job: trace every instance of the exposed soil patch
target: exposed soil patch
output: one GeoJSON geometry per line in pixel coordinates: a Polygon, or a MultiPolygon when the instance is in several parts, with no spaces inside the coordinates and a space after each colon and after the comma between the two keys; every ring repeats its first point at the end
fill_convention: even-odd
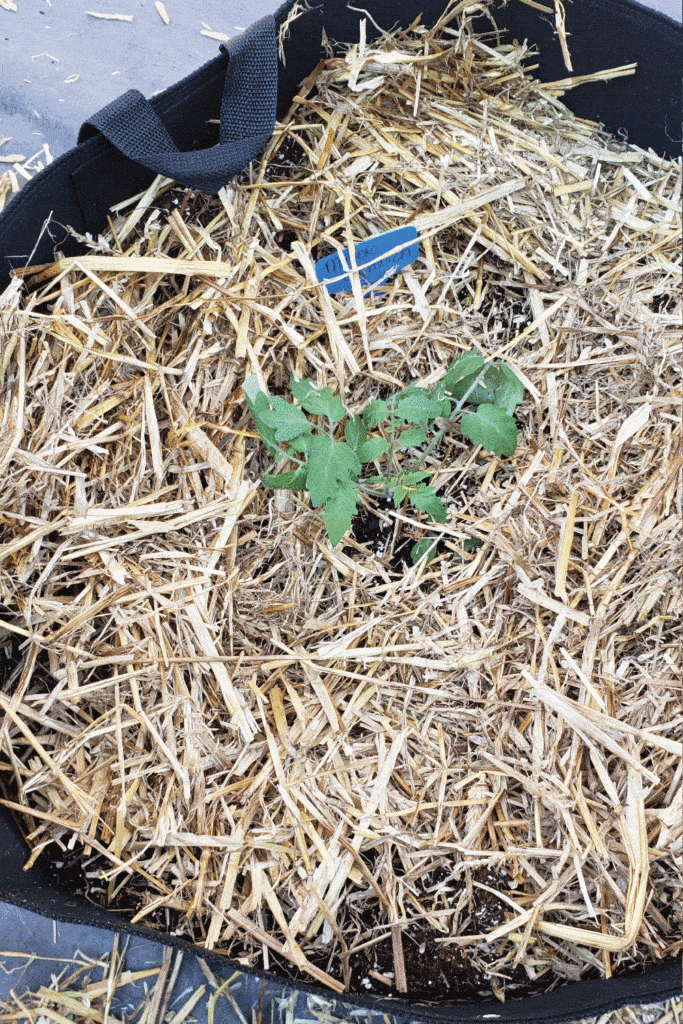
{"type": "MultiPolygon", "coordinates": [[[[522,998],[551,990],[560,980],[541,976],[530,977],[520,965],[501,972],[486,969],[495,962],[495,954],[454,947],[442,933],[425,922],[414,922],[401,929],[399,941],[405,974],[405,987],[397,987],[395,941],[377,921],[372,905],[357,917],[358,940],[352,950],[341,955],[338,950],[311,954],[311,960],[335,978],[346,982],[350,993],[396,997],[411,1002],[440,1005],[485,1002],[506,994],[507,998],[522,998]]],[[[41,871],[51,881],[70,892],[129,920],[153,898],[140,877],[134,875],[126,882],[106,883],[109,864],[101,854],[86,855],[80,843],[66,850],[61,843],[53,843],[41,853],[41,871]]],[[[509,880],[505,873],[479,869],[469,873],[469,886],[443,866],[421,881],[424,887],[441,890],[445,906],[458,900],[468,903],[468,916],[462,935],[470,935],[495,929],[506,921],[506,904],[494,890],[506,891],[509,880]]],[[[183,925],[181,912],[165,906],[146,915],[145,923],[166,933],[184,935],[201,944],[206,937],[200,921],[190,931],[183,925]]],[[[305,982],[309,977],[295,970],[287,960],[271,952],[267,969],[290,982],[305,982]]],[[[228,947],[231,959],[252,963],[251,949],[235,941],[228,947]]],[[[264,925],[275,925],[271,915],[266,915],[264,925]]]]}

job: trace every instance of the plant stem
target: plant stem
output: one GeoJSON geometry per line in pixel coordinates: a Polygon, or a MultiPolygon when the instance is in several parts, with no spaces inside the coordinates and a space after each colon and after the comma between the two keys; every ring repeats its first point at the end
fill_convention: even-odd
{"type": "Polygon", "coordinates": [[[391,478],[390,474],[394,467],[395,455],[396,455],[395,446],[395,407],[396,395],[393,395],[391,401],[390,434],[391,434],[390,445],[390,451],[387,460],[387,474],[385,480],[387,487],[387,491],[390,490],[391,478]]]}
{"type": "Polygon", "coordinates": [[[384,490],[368,485],[363,482],[359,480],[360,481],[356,481],[356,486],[366,494],[377,496],[385,496],[388,492],[388,490],[384,490]]]}
{"type": "Polygon", "coordinates": [[[306,462],[300,459],[294,455],[282,449],[276,442],[272,441],[270,443],[276,448],[278,452],[282,457],[290,460],[296,462],[300,466],[305,466],[306,462]]]}
{"type": "Polygon", "coordinates": [[[448,427],[452,422],[452,418],[449,418],[443,426],[433,438],[425,450],[421,454],[419,458],[415,462],[411,464],[410,469],[412,471],[419,469],[425,462],[430,453],[438,444],[441,440],[448,427]]]}
{"type": "Polygon", "coordinates": [[[478,373],[474,380],[468,388],[462,398],[456,401],[456,408],[452,411],[450,416],[444,425],[434,437],[417,461],[411,465],[411,470],[415,470],[424,464],[426,459],[431,452],[439,443],[448,427],[459,414],[473,390],[482,382],[489,365],[485,364],[478,373]]]}

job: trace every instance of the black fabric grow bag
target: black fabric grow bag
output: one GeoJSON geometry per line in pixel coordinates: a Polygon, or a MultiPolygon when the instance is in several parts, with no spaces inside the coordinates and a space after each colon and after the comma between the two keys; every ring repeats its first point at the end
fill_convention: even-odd
{"type": "MultiPolygon", "coordinates": [[[[286,65],[277,60],[277,34],[290,5],[261,20],[202,68],[149,101],[133,90],[91,117],[81,130],[79,144],[26,184],[0,217],[0,291],[7,285],[12,268],[51,261],[56,250],[68,256],[83,250],[66,225],[81,233],[102,231],[110,207],[147,187],[159,172],[185,185],[214,193],[258,154],[271,134],[275,118],[285,113],[300,83],[322,57],[321,32],[338,41],[355,41],[362,12],[348,9],[344,0],[323,0],[293,23],[285,44],[286,65]],[[221,118],[220,138],[217,126],[207,122],[221,118]]],[[[628,0],[583,0],[567,7],[567,26],[576,76],[637,60],[637,75],[570,91],[565,102],[580,116],[601,121],[624,141],[674,157],[680,152],[680,70],[683,65],[681,26],[628,0]]],[[[564,1021],[599,1014],[623,1005],[663,1000],[681,992],[681,959],[660,968],[610,981],[584,981],[546,995],[508,1002],[426,1008],[404,1002],[349,996],[334,999],[329,991],[303,984],[294,991],[320,994],[341,1018],[365,1006],[395,1019],[455,1020],[564,1021]]],[[[175,937],[124,923],[115,915],[61,890],[36,867],[26,874],[21,870],[28,851],[9,812],[0,806],[0,899],[54,919],[134,934],[201,954],[220,976],[240,967],[175,937]]],[[[517,0],[512,0],[494,14],[499,28],[509,30],[508,38],[527,39],[540,47],[540,66],[536,74],[544,80],[564,78],[566,71],[551,17],[517,0]]],[[[443,0],[366,1],[366,9],[383,29],[410,23],[421,11],[426,24],[433,24],[443,10],[443,0]]],[[[294,990],[274,976],[245,971],[276,992],[294,990]]]]}

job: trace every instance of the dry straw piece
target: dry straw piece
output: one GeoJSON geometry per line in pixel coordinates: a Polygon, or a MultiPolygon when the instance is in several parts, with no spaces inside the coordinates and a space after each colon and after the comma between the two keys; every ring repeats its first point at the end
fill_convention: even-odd
{"type": "Polygon", "coordinates": [[[161,180],[112,212],[109,230],[84,255],[22,272],[34,291],[24,296],[16,279],[2,297],[0,589],[6,638],[21,646],[21,661],[1,696],[0,744],[7,799],[26,831],[34,862],[59,845],[83,851],[87,873],[111,905],[138,892],[130,915],[252,964],[348,990],[461,1000],[492,992],[503,998],[656,962],[679,949],[681,592],[680,165],[626,146],[568,112],[557,97],[573,80],[541,85],[530,78],[526,48],[473,33],[470,4],[457,3],[430,32],[418,23],[379,40],[332,53],[307,79],[260,160],[211,199],[161,180]],[[403,510],[385,514],[396,534],[382,558],[351,535],[333,550],[306,495],[264,489],[258,476],[273,467],[246,410],[240,385],[249,374],[287,396],[290,373],[330,386],[354,412],[416,378],[433,384],[458,354],[473,347],[488,359],[501,356],[526,385],[517,453],[499,461],[452,431],[428,459],[450,517],[438,528],[403,510]],[[314,259],[407,223],[418,228],[420,258],[377,291],[329,294],[314,278],[314,259]],[[391,543],[439,534],[445,551],[430,563],[393,572],[391,543]],[[482,543],[474,555],[462,552],[471,537],[482,543]]]}
{"type": "MultiPolygon", "coordinates": [[[[28,1024],[47,1024],[50,1020],[62,1024],[72,1021],[82,1024],[121,1024],[121,1019],[111,1011],[117,999],[126,1009],[122,1020],[135,1020],[137,1024],[183,1024],[187,1020],[196,1020],[196,1006],[206,1007],[211,1022],[217,997],[223,995],[235,1002],[228,984],[220,992],[217,980],[204,962],[200,963],[209,985],[201,984],[192,992],[184,991],[182,1005],[172,1011],[169,1006],[183,960],[183,952],[164,947],[161,966],[138,970],[126,969],[127,942],[119,944],[119,935],[114,933],[111,954],[100,959],[92,959],[78,952],[73,959],[55,958],[44,965],[57,968],[59,974],[51,973],[51,985],[43,985],[35,991],[18,991],[19,985],[13,986],[8,1001],[0,1003],[0,1023],[21,1022],[28,1024]],[[213,989],[207,1001],[208,986],[213,989]]],[[[25,954],[0,950],[0,964],[15,971],[25,967],[27,958],[25,954]]]]}
{"type": "MultiPolygon", "coordinates": [[[[30,158],[26,159],[24,154],[13,154],[0,152],[0,170],[4,170],[0,175],[0,214],[13,195],[17,193],[25,182],[31,180],[35,173],[43,169],[47,164],[51,163],[53,158],[48,143],[44,143],[40,150],[30,158]],[[14,166],[3,169],[1,165],[10,165],[14,166]]],[[[10,137],[0,138],[0,147],[12,141],[10,137]]]]}

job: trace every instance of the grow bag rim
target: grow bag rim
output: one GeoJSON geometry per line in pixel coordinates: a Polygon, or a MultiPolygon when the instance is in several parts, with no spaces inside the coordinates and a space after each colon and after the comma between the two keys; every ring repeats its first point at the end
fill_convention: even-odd
{"type": "MultiPolygon", "coordinates": [[[[213,950],[207,950],[182,937],[126,921],[116,922],[116,926],[80,920],[77,910],[46,914],[32,907],[29,901],[2,893],[0,908],[5,904],[28,910],[46,920],[87,926],[113,935],[119,933],[134,936],[187,953],[204,961],[217,975],[225,976],[227,970],[250,976],[285,990],[313,995],[346,1007],[360,1007],[395,1018],[408,1016],[436,1024],[489,1020],[511,1021],[527,1024],[560,1024],[612,1011],[628,1005],[659,1003],[681,994],[681,973],[683,969],[683,954],[679,953],[661,966],[650,967],[640,973],[609,978],[586,979],[561,985],[550,992],[511,999],[507,1002],[483,1001],[479,1003],[444,1003],[443,1008],[414,1000],[348,993],[339,994],[312,982],[293,980],[240,963],[213,950]],[[560,1000],[563,1010],[553,1010],[560,1000]]],[[[80,899],[47,882],[56,895],[69,900],[80,899]]],[[[98,916],[114,914],[94,904],[87,907],[98,916]]],[[[0,822],[6,815],[5,808],[0,807],[0,822]]]]}
{"type": "MultiPolygon", "coordinates": [[[[66,245],[66,255],[84,254],[86,246],[74,240],[62,225],[62,237],[51,246],[43,241],[38,259],[32,259],[51,216],[55,226],[60,225],[50,199],[56,189],[64,205],[70,206],[70,212],[58,212],[79,233],[103,230],[109,207],[146,189],[154,178],[154,173],[127,158],[101,136],[91,137],[60,156],[38,173],[11,198],[0,215],[0,295],[10,280],[10,270],[27,262],[42,263],[54,258],[54,251],[66,245]],[[94,189],[91,176],[96,165],[98,173],[109,177],[101,189],[94,189]],[[127,186],[121,189],[119,178],[125,178],[127,186]],[[28,251],[16,252],[18,244],[28,251]],[[31,207],[41,207],[39,216],[31,207]],[[25,247],[22,241],[28,234],[29,240],[25,247]]],[[[665,69],[668,82],[675,68],[675,92],[660,88],[659,93],[667,97],[676,138],[669,133],[669,113],[664,113],[658,136],[680,147],[680,93],[678,68],[683,61],[683,26],[661,12],[643,6],[638,0],[584,0],[581,12],[583,17],[606,8],[613,20],[626,16],[657,32],[667,45],[657,50],[656,70],[665,69]]],[[[366,5],[375,11],[352,7],[352,0],[326,0],[308,8],[291,24],[284,46],[288,63],[298,48],[314,49],[327,12],[334,8],[345,17],[347,7],[357,15],[381,16],[382,4],[375,0],[366,5]]],[[[204,87],[217,79],[226,65],[225,46],[219,46],[219,55],[149,99],[149,104],[163,119],[184,103],[187,108],[189,94],[202,94],[204,87]]],[[[524,0],[514,0],[504,9],[526,19],[521,32],[504,21],[500,0],[494,0],[492,13],[502,31],[510,30],[508,38],[528,38],[528,19],[538,31],[548,31],[539,13],[523,6],[524,0]]],[[[429,19],[434,8],[444,11],[445,0],[403,0],[400,17],[398,4],[389,19],[392,24],[407,23],[414,12],[427,9],[429,19]]],[[[278,115],[283,113],[286,94],[294,95],[299,84],[292,88],[287,63],[277,62],[289,85],[283,90],[278,85],[278,115]]],[[[296,0],[285,0],[270,17],[279,30],[296,0]]],[[[612,82],[604,83],[613,98],[629,79],[623,79],[621,87],[612,82]]],[[[631,47],[640,48],[651,32],[642,31],[631,47]]],[[[643,68],[653,74],[653,57],[650,52],[643,68]]],[[[549,53],[549,60],[559,65],[558,53],[549,53]]],[[[594,96],[599,82],[578,89],[592,89],[594,96]]],[[[553,29],[551,49],[559,49],[553,29]]],[[[185,148],[191,141],[191,133],[184,138],[185,148]]],[[[668,152],[671,147],[662,141],[662,149],[668,152]]],[[[369,37],[376,34],[371,23],[369,37]]],[[[572,93],[567,105],[573,109],[572,93]]],[[[656,123],[656,119],[648,118],[647,124],[656,123]]],[[[194,118],[196,108],[189,107],[194,118]]]]}

